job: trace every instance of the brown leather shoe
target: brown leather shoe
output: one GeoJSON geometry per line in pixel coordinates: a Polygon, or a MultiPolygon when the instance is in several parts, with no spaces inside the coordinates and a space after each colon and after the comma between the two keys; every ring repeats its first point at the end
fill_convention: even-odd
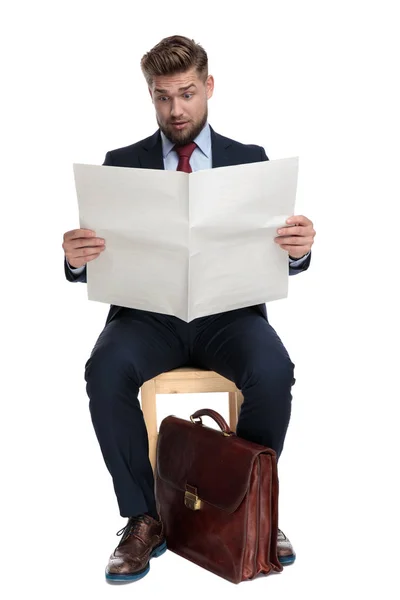
{"type": "Polygon", "coordinates": [[[293,549],[292,545],[290,541],[280,529],[278,529],[277,548],[278,557],[279,561],[283,566],[287,566],[293,564],[296,558],[296,555],[293,549]]]}
{"type": "Polygon", "coordinates": [[[110,582],[128,582],[135,581],[142,578],[149,572],[150,568],[149,562],[151,558],[159,556],[165,552],[167,548],[163,530],[162,522],[154,519],[148,515],[138,515],[140,516],[130,517],[126,526],[119,531],[116,535],[122,535],[121,541],[111,556],[106,571],[106,579],[110,582]]]}

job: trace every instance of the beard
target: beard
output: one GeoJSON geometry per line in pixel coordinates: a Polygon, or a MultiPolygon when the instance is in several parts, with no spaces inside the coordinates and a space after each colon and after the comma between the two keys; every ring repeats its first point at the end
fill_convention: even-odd
{"type": "Polygon", "coordinates": [[[204,127],[207,121],[208,115],[208,109],[207,106],[205,112],[201,119],[197,123],[189,122],[189,127],[185,130],[180,131],[173,129],[172,124],[162,125],[160,122],[157,115],[156,116],[157,122],[161,130],[168,139],[177,146],[183,146],[193,141],[197,137],[204,127]]]}

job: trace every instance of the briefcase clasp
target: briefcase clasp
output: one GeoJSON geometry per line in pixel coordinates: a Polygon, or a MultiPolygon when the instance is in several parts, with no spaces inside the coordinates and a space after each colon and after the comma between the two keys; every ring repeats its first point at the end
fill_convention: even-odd
{"type": "Polygon", "coordinates": [[[184,498],[185,506],[190,509],[193,510],[200,510],[201,506],[201,499],[198,497],[197,492],[197,488],[196,488],[192,486],[186,485],[185,497],[184,498]]]}

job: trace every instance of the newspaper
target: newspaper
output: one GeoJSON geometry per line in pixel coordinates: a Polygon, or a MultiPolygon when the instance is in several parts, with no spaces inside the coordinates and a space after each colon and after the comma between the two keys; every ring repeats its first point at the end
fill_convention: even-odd
{"type": "Polygon", "coordinates": [[[298,170],[298,157],[202,170],[190,174],[174,171],[73,164],[79,211],[80,227],[94,230],[96,235],[105,239],[106,248],[97,259],[87,264],[87,297],[91,300],[175,316],[187,322],[196,318],[284,298],[288,292],[288,253],[274,242],[278,228],[286,225],[285,220],[294,213],[298,170]]]}

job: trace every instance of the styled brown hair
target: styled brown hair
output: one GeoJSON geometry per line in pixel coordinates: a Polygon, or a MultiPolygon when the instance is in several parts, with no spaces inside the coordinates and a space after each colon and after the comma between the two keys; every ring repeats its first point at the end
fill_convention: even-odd
{"type": "Polygon", "coordinates": [[[170,75],[177,73],[181,73],[195,67],[198,75],[205,81],[208,75],[208,59],[205,50],[198,44],[184,36],[175,35],[163,39],[147,53],[143,57],[141,61],[141,69],[149,86],[151,85],[155,76],[170,75]]]}

